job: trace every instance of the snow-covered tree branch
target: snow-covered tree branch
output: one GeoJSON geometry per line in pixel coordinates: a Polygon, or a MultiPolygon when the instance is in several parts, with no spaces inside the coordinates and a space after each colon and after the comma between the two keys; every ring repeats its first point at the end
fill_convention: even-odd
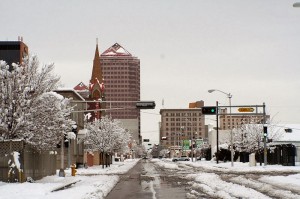
{"type": "Polygon", "coordinates": [[[113,152],[120,152],[126,150],[130,137],[130,133],[123,128],[122,128],[119,121],[118,120],[114,120],[107,116],[106,116],[98,120],[96,120],[90,123],[86,124],[87,133],[85,139],[85,145],[87,150],[90,151],[113,152]]]}
{"type": "Polygon", "coordinates": [[[22,65],[12,64],[11,69],[4,61],[0,61],[0,136],[3,139],[23,139],[38,149],[51,149],[57,146],[58,141],[68,129],[71,129],[72,120],[68,119],[72,109],[69,106],[69,101],[65,99],[61,96],[51,91],[57,87],[60,78],[53,75],[54,64],[46,65],[39,71],[39,63],[36,56],[25,59],[22,65]]]}
{"type": "MultiPolygon", "coordinates": [[[[236,129],[233,129],[234,143],[238,150],[252,153],[264,146],[260,143],[262,143],[263,135],[263,128],[264,124],[262,124],[260,120],[255,117],[251,117],[250,123],[245,124],[247,123],[242,124],[240,128],[236,129]]],[[[281,136],[280,132],[275,130],[274,125],[271,125],[272,121],[271,120],[269,124],[265,124],[268,128],[268,139],[277,140],[281,136]]]]}

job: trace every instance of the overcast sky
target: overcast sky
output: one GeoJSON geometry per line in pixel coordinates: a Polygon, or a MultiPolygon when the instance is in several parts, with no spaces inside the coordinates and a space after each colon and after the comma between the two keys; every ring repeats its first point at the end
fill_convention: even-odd
{"type": "Polygon", "coordinates": [[[90,78],[95,49],[96,38],[99,38],[99,49],[101,53],[117,42],[130,52],[141,60],[141,100],[156,100],[157,109],[142,112],[142,134],[144,138],[158,139],[158,122],[160,118],[159,112],[164,98],[164,108],[187,108],[189,102],[204,100],[206,105],[215,105],[217,100],[223,105],[228,105],[228,98],[222,93],[207,93],[208,89],[215,88],[232,94],[232,105],[238,105],[259,104],[266,103],[267,111],[275,121],[282,123],[300,123],[300,66],[300,8],[293,8],[294,0],[253,0],[249,1],[233,0],[187,0],[134,0],[122,1],[112,0],[108,1],[98,0],[81,1],[77,0],[68,1],[56,0],[28,0],[24,1],[12,0],[0,0],[0,7],[0,40],[17,40],[18,36],[22,36],[30,51],[38,56],[41,63],[54,62],[56,66],[55,71],[61,77],[61,81],[65,87],[73,87],[82,81],[87,84],[90,78]]]}

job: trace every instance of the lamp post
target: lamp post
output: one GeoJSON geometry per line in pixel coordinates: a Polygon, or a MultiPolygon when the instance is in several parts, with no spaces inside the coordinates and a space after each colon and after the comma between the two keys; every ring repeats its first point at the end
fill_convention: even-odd
{"type": "Polygon", "coordinates": [[[297,2],[293,4],[293,7],[300,7],[300,2],[297,2]]]}
{"type": "Polygon", "coordinates": [[[192,161],[193,163],[194,153],[194,144],[195,138],[194,140],[194,136],[195,134],[196,138],[198,133],[196,131],[193,135],[193,132],[191,132],[191,155],[192,161]]]}
{"type": "MultiPolygon", "coordinates": [[[[193,163],[194,153],[194,146],[193,148],[194,135],[198,136],[196,135],[198,134],[197,131],[193,132],[194,129],[192,128],[196,126],[194,126],[194,123],[193,123],[189,120],[187,118],[185,119],[188,123],[189,121],[189,123],[191,127],[190,137],[191,143],[191,158],[193,163]]],[[[196,127],[197,129],[197,124],[196,127]]]]}
{"type": "MultiPolygon", "coordinates": [[[[181,137],[182,141],[181,150],[182,148],[181,153],[181,157],[183,155],[184,147],[184,141],[182,137],[184,136],[184,130],[185,126],[182,126],[180,127],[181,131],[181,137]]],[[[181,143],[180,142],[180,144],[181,144],[181,143]]]]}
{"type": "Polygon", "coordinates": [[[216,91],[220,92],[224,94],[228,97],[229,101],[230,115],[230,131],[231,129],[230,133],[231,141],[230,140],[231,144],[231,149],[230,147],[231,153],[231,164],[232,168],[234,166],[233,161],[233,139],[232,124],[231,106],[231,101],[232,95],[229,93],[227,93],[223,91],[216,89],[211,89],[207,91],[210,93],[211,93],[215,91],[216,91]]]}

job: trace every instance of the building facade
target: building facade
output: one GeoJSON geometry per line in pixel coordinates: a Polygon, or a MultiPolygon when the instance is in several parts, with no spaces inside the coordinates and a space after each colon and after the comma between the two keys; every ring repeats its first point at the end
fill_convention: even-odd
{"type": "Polygon", "coordinates": [[[111,110],[106,111],[105,115],[110,115],[113,119],[117,119],[121,121],[125,129],[129,130],[132,134],[133,139],[138,143],[141,143],[140,128],[140,111],[135,107],[136,101],[140,101],[140,60],[136,57],[132,56],[127,50],[117,43],[109,48],[100,55],[100,60],[102,71],[103,79],[105,87],[105,94],[106,108],[111,110]]]}
{"type": "Polygon", "coordinates": [[[28,48],[26,44],[24,42],[23,44],[22,38],[18,38],[20,39],[17,41],[0,41],[0,60],[4,60],[10,67],[12,63],[21,64],[24,57],[28,56],[28,48]]]}
{"type": "Polygon", "coordinates": [[[72,131],[74,128],[74,132],[76,135],[76,139],[69,139],[68,145],[62,148],[64,149],[58,149],[57,152],[58,152],[57,156],[56,169],[65,168],[63,169],[68,168],[73,164],[80,165],[85,165],[83,164],[87,162],[84,159],[84,149],[83,138],[86,137],[79,132],[83,129],[84,129],[84,112],[81,112],[81,110],[84,110],[86,105],[84,102],[85,100],[82,96],[72,89],[62,88],[58,89],[54,91],[66,98],[72,99],[70,100],[70,104],[73,108],[75,110],[71,113],[70,118],[76,123],[74,127],[72,126],[72,131]],[[62,160],[63,158],[63,162],[62,164],[62,160]]]}
{"type": "Polygon", "coordinates": [[[161,109],[160,112],[161,117],[160,136],[160,145],[170,148],[171,147],[182,146],[182,140],[187,140],[202,139],[206,138],[205,135],[205,118],[202,114],[201,109],[194,109],[190,108],[188,109],[161,109]]]}
{"type": "MultiPolygon", "coordinates": [[[[232,128],[239,128],[244,124],[251,124],[260,123],[260,124],[264,123],[264,116],[260,114],[261,115],[231,115],[227,112],[227,108],[223,109],[221,109],[221,113],[219,117],[220,119],[220,129],[223,130],[229,130],[232,128]]],[[[266,115],[266,122],[271,119],[269,115],[266,115]]]]}

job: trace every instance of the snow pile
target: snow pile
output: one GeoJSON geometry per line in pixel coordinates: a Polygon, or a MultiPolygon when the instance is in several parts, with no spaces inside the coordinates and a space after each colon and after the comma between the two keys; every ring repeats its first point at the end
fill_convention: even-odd
{"type": "Polygon", "coordinates": [[[109,167],[102,169],[102,166],[94,166],[87,169],[77,169],[77,175],[73,177],[70,174],[70,170],[66,170],[66,177],[58,177],[58,174],[54,176],[48,176],[44,178],[33,183],[25,182],[27,183],[8,183],[0,182],[1,199],[9,199],[13,198],[18,199],[18,198],[27,199],[54,199],[65,198],[80,199],[84,198],[89,199],[101,199],[105,197],[111,190],[116,184],[119,180],[119,176],[112,174],[120,174],[125,173],[134,166],[135,166],[139,159],[135,159],[133,160],[127,160],[123,162],[117,162],[109,167]],[[77,182],[69,188],[59,191],[52,191],[64,186],[73,182],[77,182]]]}
{"type": "Polygon", "coordinates": [[[168,169],[178,169],[178,165],[173,163],[164,162],[155,160],[156,159],[154,159],[150,161],[154,162],[161,167],[168,169]]]}
{"type": "Polygon", "coordinates": [[[270,198],[256,191],[237,184],[235,184],[228,182],[223,181],[218,175],[211,173],[202,173],[200,174],[192,174],[187,176],[188,179],[195,180],[195,182],[191,183],[193,187],[199,189],[203,192],[211,196],[218,198],[230,198],[234,197],[241,198],[259,198],[261,199],[266,198],[270,198]]]}

